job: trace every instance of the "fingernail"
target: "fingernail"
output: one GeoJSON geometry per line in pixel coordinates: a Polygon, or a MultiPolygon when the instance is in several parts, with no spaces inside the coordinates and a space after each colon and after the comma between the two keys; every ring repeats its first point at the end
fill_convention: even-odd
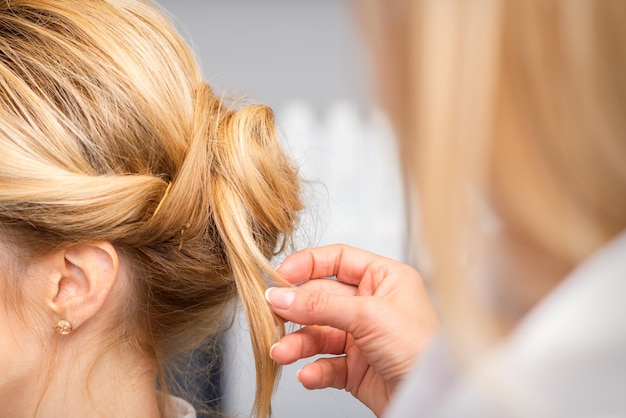
{"type": "Polygon", "coordinates": [[[273,353],[274,348],[280,343],[277,343],[279,342],[275,343],[270,347],[269,353],[269,357],[273,360],[274,360],[273,353]]]}
{"type": "Polygon", "coordinates": [[[269,287],[265,292],[265,297],[268,302],[273,306],[280,309],[288,309],[292,306],[295,299],[295,291],[287,287],[286,288],[274,287],[269,287]]]}
{"type": "Polygon", "coordinates": [[[300,378],[300,374],[302,370],[303,369],[299,369],[296,373],[296,377],[299,382],[301,382],[300,378]]]}

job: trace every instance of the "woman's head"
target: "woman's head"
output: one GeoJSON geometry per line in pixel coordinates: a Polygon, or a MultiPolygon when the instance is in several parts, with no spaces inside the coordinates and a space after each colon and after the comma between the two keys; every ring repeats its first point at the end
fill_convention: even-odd
{"type": "MultiPolygon", "coordinates": [[[[623,76],[626,66],[626,3],[619,1],[554,0],[508,1],[394,1],[395,8],[369,14],[369,27],[384,60],[381,88],[400,132],[405,166],[417,190],[425,233],[435,269],[435,283],[442,293],[444,314],[453,322],[476,318],[479,324],[516,320],[589,253],[626,227],[626,167],[621,158],[626,152],[624,107],[626,87],[623,76]],[[484,220],[496,218],[497,233],[486,232],[484,220]],[[487,260],[491,273],[471,264],[478,259],[487,260]]],[[[466,322],[456,330],[470,330],[469,340],[483,327],[469,326],[466,322]]]]}
{"type": "MultiPolygon", "coordinates": [[[[223,311],[239,292],[252,329],[259,381],[257,412],[267,413],[275,369],[266,354],[277,331],[272,317],[263,300],[264,276],[272,273],[268,260],[293,230],[301,206],[297,173],[276,141],[271,110],[257,105],[235,110],[215,96],[203,79],[192,55],[166,18],[147,2],[125,0],[98,1],[12,0],[0,5],[0,220],[4,239],[16,245],[17,263],[37,260],[55,251],[111,244],[109,251],[120,260],[117,268],[130,278],[118,310],[111,313],[111,338],[136,344],[156,364],[220,328],[223,311]]],[[[72,322],[72,311],[60,313],[72,322]]],[[[23,287],[19,277],[10,286],[23,287]]]]}

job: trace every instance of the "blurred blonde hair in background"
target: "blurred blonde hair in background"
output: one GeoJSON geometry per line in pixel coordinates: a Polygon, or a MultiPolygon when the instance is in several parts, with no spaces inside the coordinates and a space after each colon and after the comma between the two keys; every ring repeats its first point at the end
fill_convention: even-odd
{"type": "Polygon", "coordinates": [[[588,255],[626,227],[626,78],[626,3],[619,0],[479,0],[418,0],[412,1],[370,2],[359,8],[380,72],[380,93],[398,130],[407,180],[415,187],[424,238],[433,267],[433,284],[443,315],[466,360],[506,333],[519,318],[588,255]],[[497,219],[498,233],[488,232],[484,218],[497,219]]]}

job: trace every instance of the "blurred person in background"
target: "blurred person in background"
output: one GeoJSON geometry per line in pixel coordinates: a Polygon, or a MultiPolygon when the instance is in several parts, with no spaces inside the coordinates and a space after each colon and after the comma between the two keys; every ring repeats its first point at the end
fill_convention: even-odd
{"type": "Polygon", "coordinates": [[[406,180],[411,187],[415,211],[428,262],[429,295],[418,272],[407,265],[354,248],[338,245],[303,250],[288,257],[277,270],[286,280],[300,286],[268,289],[265,296],[280,317],[307,326],[282,338],[269,353],[279,365],[317,354],[331,354],[301,368],[297,378],[309,389],[332,387],[349,391],[379,416],[576,417],[626,416],[626,304],[622,299],[626,291],[626,14],[626,2],[619,0],[544,0],[510,1],[401,0],[389,2],[369,2],[358,5],[379,72],[380,96],[397,128],[406,180]],[[338,280],[316,280],[334,276],[338,280]]]}

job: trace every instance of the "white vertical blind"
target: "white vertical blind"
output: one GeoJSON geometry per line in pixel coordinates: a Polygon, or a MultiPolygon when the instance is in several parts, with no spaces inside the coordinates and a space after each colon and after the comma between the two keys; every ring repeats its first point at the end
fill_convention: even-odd
{"type": "Polygon", "coordinates": [[[393,133],[383,113],[375,109],[361,110],[349,102],[337,102],[320,114],[304,103],[293,103],[277,114],[278,124],[288,149],[296,161],[300,163],[303,177],[310,182],[310,192],[307,198],[308,210],[304,220],[303,230],[307,235],[298,243],[307,246],[340,242],[364,248],[397,259],[404,259],[405,230],[404,203],[402,192],[402,182],[393,133]]]}

